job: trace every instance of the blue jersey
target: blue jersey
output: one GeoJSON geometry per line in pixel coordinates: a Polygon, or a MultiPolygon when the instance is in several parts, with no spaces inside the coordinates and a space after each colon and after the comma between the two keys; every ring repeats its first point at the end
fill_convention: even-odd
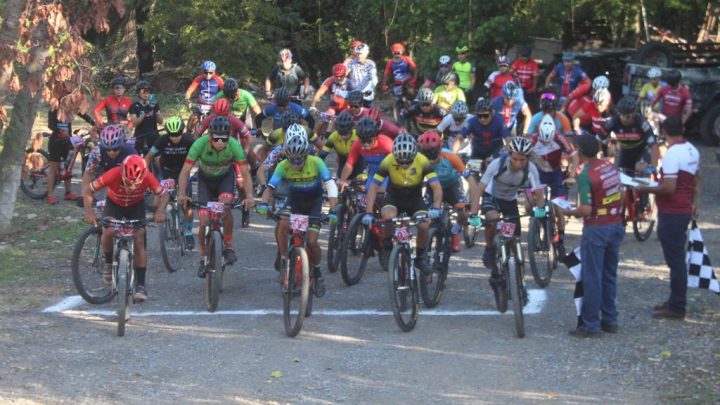
{"type": "Polygon", "coordinates": [[[507,129],[511,129],[517,124],[517,117],[519,113],[526,105],[524,98],[519,97],[515,99],[515,102],[510,106],[505,105],[503,96],[498,96],[492,100],[492,103],[495,113],[500,115],[507,129]]]}
{"type": "Polygon", "coordinates": [[[557,95],[560,97],[568,97],[577,87],[582,80],[588,76],[584,72],[578,65],[573,65],[573,68],[567,72],[563,63],[559,63],[553,70],[555,75],[554,80],[558,85],[558,91],[557,95]]]}
{"type": "Polygon", "coordinates": [[[288,181],[290,195],[300,193],[307,196],[315,196],[322,195],[322,183],[327,182],[332,180],[330,173],[323,160],[316,156],[307,156],[306,161],[302,168],[298,169],[292,166],[288,160],[281,161],[277,166],[268,184],[271,188],[276,189],[282,180],[288,181]]]}
{"type": "MultiPolygon", "coordinates": [[[[284,111],[285,110],[281,111],[279,106],[275,103],[270,103],[263,109],[263,113],[265,117],[273,117],[273,129],[280,128],[280,120],[281,116],[284,111]]],[[[296,113],[303,119],[307,120],[308,116],[308,111],[301,106],[295,103],[289,103],[288,108],[296,113]]]]}
{"type": "Polygon", "coordinates": [[[476,115],[468,119],[467,126],[460,130],[464,137],[472,135],[471,143],[472,145],[472,151],[471,158],[478,159],[484,159],[497,153],[503,148],[503,139],[509,136],[509,132],[503,123],[502,119],[499,115],[495,114],[488,125],[482,125],[476,115]]]}

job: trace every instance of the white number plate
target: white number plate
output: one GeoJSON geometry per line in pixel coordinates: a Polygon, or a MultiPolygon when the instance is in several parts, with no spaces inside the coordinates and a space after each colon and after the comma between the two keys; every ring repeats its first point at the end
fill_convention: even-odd
{"type": "Polygon", "coordinates": [[[366,194],[362,193],[359,193],[357,197],[358,204],[365,207],[366,205],[367,207],[367,198],[366,194]]]}
{"type": "Polygon", "coordinates": [[[84,145],[84,141],[82,137],[76,136],[71,136],[70,139],[71,143],[75,149],[82,147],[84,145]]]}
{"type": "Polygon", "coordinates": [[[400,242],[406,242],[410,240],[411,238],[406,226],[405,228],[404,226],[402,227],[397,227],[395,230],[395,238],[400,242]]]}
{"type": "Polygon", "coordinates": [[[208,202],[207,204],[207,208],[212,212],[216,213],[220,213],[224,212],[225,207],[224,203],[218,202],[208,202]]]}
{"type": "Polygon", "coordinates": [[[161,181],[161,185],[166,192],[175,188],[175,180],[173,179],[165,179],[161,181]]]}
{"type": "Polygon", "coordinates": [[[509,222],[500,222],[497,224],[497,228],[500,233],[503,237],[509,237],[507,238],[514,237],[516,224],[509,222]]]}
{"type": "Polygon", "coordinates": [[[106,202],[105,200],[100,200],[96,202],[96,205],[97,209],[101,210],[105,208],[106,202]]]}
{"type": "Polygon", "coordinates": [[[307,231],[309,223],[309,217],[306,215],[294,214],[290,214],[290,221],[291,229],[303,232],[307,231]]]}
{"type": "Polygon", "coordinates": [[[208,104],[202,104],[201,103],[200,108],[201,113],[205,114],[209,113],[212,108],[212,106],[208,104]]]}
{"type": "Polygon", "coordinates": [[[473,171],[480,171],[482,166],[482,160],[476,159],[472,159],[468,161],[467,166],[468,170],[473,171]]]}

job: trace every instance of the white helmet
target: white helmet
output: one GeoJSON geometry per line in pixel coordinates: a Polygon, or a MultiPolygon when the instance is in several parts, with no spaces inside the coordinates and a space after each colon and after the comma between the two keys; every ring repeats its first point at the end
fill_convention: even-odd
{"type": "Polygon", "coordinates": [[[650,79],[660,78],[662,76],[662,72],[659,68],[655,67],[653,67],[648,71],[647,76],[650,79]]]}
{"type": "Polygon", "coordinates": [[[513,151],[529,157],[533,150],[533,145],[527,138],[520,136],[514,136],[510,141],[508,146],[510,151],[513,151]]]}
{"type": "Polygon", "coordinates": [[[294,124],[288,129],[283,147],[284,153],[286,157],[291,159],[304,157],[308,152],[309,148],[309,144],[305,130],[299,124],[294,124]]]}
{"type": "Polygon", "coordinates": [[[600,88],[608,88],[610,84],[609,80],[606,76],[602,75],[600,75],[595,78],[592,83],[592,90],[596,90],[600,88]]]}
{"type": "Polygon", "coordinates": [[[450,63],[451,59],[449,56],[445,55],[444,55],[439,58],[439,63],[443,65],[451,64],[450,63]]]}
{"type": "Polygon", "coordinates": [[[366,44],[359,44],[354,50],[355,55],[360,56],[367,56],[369,53],[369,46],[366,44]]]}
{"type": "Polygon", "coordinates": [[[600,88],[596,90],[593,96],[593,100],[597,103],[606,103],[610,101],[611,95],[608,89],[604,88],[600,88]]]}
{"type": "Polygon", "coordinates": [[[396,161],[401,164],[411,163],[415,158],[417,154],[417,141],[410,134],[403,132],[396,137],[393,143],[392,153],[396,161]]]}
{"type": "Polygon", "coordinates": [[[539,140],[544,143],[548,143],[552,141],[555,134],[556,128],[554,120],[551,116],[546,114],[543,117],[539,125],[539,140]]]}

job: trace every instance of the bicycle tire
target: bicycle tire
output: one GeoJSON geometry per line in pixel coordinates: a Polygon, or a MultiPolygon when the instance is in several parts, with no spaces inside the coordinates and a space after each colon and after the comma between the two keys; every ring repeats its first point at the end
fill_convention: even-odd
{"type": "Polygon", "coordinates": [[[637,241],[642,242],[646,241],[651,235],[655,226],[656,221],[655,218],[656,209],[654,205],[654,198],[648,194],[648,200],[647,204],[649,209],[646,209],[642,216],[637,214],[637,207],[635,211],[637,215],[632,219],[633,229],[633,233],[637,241]],[[646,223],[646,227],[642,225],[646,223]]]}
{"type": "Polygon", "coordinates": [[[368,227],[362,224],[362,219],[365,213],[358,213],[353,218],[348,226],[348,230],[343,240],[343,246],[341,251],[342,257],[340,261],[340,265],[341,277],[347,286],[351,286],[357,284],[363,276],[366,269],[368,260],[372,252],[370,233],[368,227]],[[349,252],[357,252],[360,256],[359,263],[354,262],[348,263],[348,258],[349,252]],[[361,241],[358,245],[358,233],[361,237],[361,241]],[[351,245],[356,247],[354,250],[351,245]]]}
{"type": "Polygon", "coordinates": [[[23,168],[20,181],[20,187],[24,194],[30,198],[36,200],[40,200],[45,198],[48,196],[47,187],[47,171],[49,167],[49,153],[43,149],[39,149],[35,153],[41,155],[44,161],[40,170],[27,170],[23,168]]]}
{"type": "Polygon", "coordinates": [[[168,272],[173,273],[179,270],[183,254],[183,237],[180,233],[179,220],[179,215],[177,209],[171,205],[170,213],[166,215],[165,222],[159,228],[160,251],[163,262],[168,272]]]}
{"type": "Polygon", "coordinates": [[[284,269],[283,292],[283,320],[284,326],[287,336],[291,337],[295,337],[302,328],[307,309],[310,294],[309,269],[309,260],[305,249],[298,247],[293,247],[289,254],[288,266],[284,269]],[[297,311],[293,311],[292,304],[294,301],[298,303],[297,311]]]}
{"type": "Polygon", "coordinates": [[[308,296],[308,300],[306,308],[305,315],[306,318],[311,316],[312,314],[314,295],[313,289],[314,283],[314,282],[311,278],[310,283],[310,291],[308,296]]]}
{"type": "Polygon", "coordinates": [[[463,227],[463,236],[465,245],[467,248],[471,248],[475,246],[478,233],[478,229],[466,223],[463,227]]]}
{"type": "Polygon", "coordinates": [[[131,289],[129,285],[130,281],[128,275],[131,270],[130,256],[129,251],[125,249],[121,249],[118,253],[118,259],[116,283],[117,287],[117,296],[118,300],[117,307],[117,334],[120,338],[125,335],[125,328],[129,313],[129,306],[130,302],[129,298],[131,289]]]}
{"type": "Polygon", "coordinates": [[[507,281],[506,275],[507,273],[507,263],[502,262],[500,247],[496,245],[496,263],[500,263],[500,285],[496,288],[493,289],[497,310],[501,313],[506,313],[508,308],[507,281]]]}
{"type": "Polygon", "coordinates": [[[444,236],[442,230],[435,227],[431,227],[428,237],[429,242],[427,250],[433,271],[432,276],[433,284],[427,284],[425,276],[422,276],[420,282],[420,288],[423,302],[426,308],[432,308],[438,305],[442,297],[443,291],[445,287],[447,278],[447,261],[450,249],[447,249],[447,244],[444,236]]]}
{"type": "Polygon", "coordinates": [[[539,286],[544,288],[550,284],[554,267],[554,247],[552,244],[552,235],[548,233],[550,232],[549,218],[544,221],[532,216],[529,223],[527,237],[527,242],[528,256],[530,267],[535,283],[539,286]]]}
{"type": "Polygon", "coordinates": [[[331,274],[337,272],[340,259],[340,251],[342,247],[342,243],[344,234],[343,230],[345,219],[345,205],[341,203],[336,205],[335,210],[338,219],[336,223],[330,224],[328,238],[327,261],[328,270],[331,274]]]}
{"type": "Polygon", "coordinates": [[[415,326],[417,321],[419,309],[419,295],[417,283],[417,279],[411,276],[412,269],[410,253],[405,245],[396,245],[391,252],[389,260],[389,269],[388,273],[389,281],[388,285],[391,304],[395,321],[398,326],[402,331],[407,332],[411,331],[415,326]],[[410,304],[409,309],[407,304],[408,294],[410,297],[410,304]]]}
{"type": "Polygon", "coordinates": [[[208,258],[208,263],[205,275],[205,299],[206,309],[210,312],[215,312],[218,306],[220,290],[221,290],[221,281],[223,244],[221,232],[215,230],[211,230],[206,238],[206,246],[208,258]]]}
{"type": "Polygon", "coordinates": [[[87,303],[94,304],[104,304],[112,300],[114,293],[113,289],[105,284],[102,279],[102,272],[104,264],[104,257],[100,243],[100,239],[102,231],[100,227],[92,227],[83,232],[75,244],[71,261],[71,270],[74,284],[78,292],[87,303]],[[94,241],[90,239],[94,237],[94,241]]]}
{"type": "Polygon", "coordinates": [[[508,295],[512,302],[515,325],[516,333],[518,338],[523,338],[525,334],[522,293],[523,295],[522,272],[521,266],[516,261],[515,256],[511,256],[508,258],[507,269],[507,285],[509,290],[508,295]]]}

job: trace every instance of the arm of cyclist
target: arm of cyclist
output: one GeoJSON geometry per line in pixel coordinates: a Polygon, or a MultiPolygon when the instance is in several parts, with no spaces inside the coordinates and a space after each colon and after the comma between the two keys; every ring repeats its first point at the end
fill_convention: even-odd
{"type": "Polygon", "coordinates": [[[101,112],[105,107],[107,102],[105,97],[97,104],[93,110],[93,114],[95,118],[96,126],[98,127],[102,127],[103,125],[103,121],[102,117],[101,112]]]}
{"type": "Polygon", "coordinates": [[[184,209],[189,198],[187,193],[190,173],[194,165],[194,160],[186,160],[179,175],[178,194],[177,200],[184,209]]]}
{"type": "Polygon", "coordinates": [[[528,134],[528,129],[530,125],[530,122],[532,118],[532,114],[526,101],[525,103],[521,110],[521,113],[524,119],[523,120],[523,130],[522,134],[528,134]]]}

